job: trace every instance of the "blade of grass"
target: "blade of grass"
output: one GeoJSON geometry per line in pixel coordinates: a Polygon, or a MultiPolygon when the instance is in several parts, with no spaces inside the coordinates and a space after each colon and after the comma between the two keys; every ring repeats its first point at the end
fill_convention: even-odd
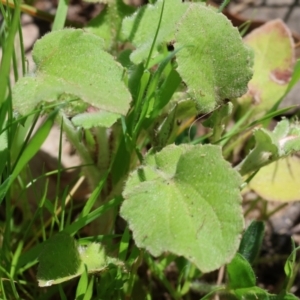
{"type": "Polygon", "coordinates": [[[86,292],[85,292],[83,300],[88,300],[92,299],[93,292],[94,280],[94,276],[92,276],[87,288],[86,292]]]}
{"type": "Polygon", "coordinates": [[[297,105],[293,105],[276,111],[275,112],[271,112],[267,114],[261,118],[252,122],[244,127],[243,127],[240,129],[233,132],[231,131],[227,133],[219,140],[214,144],[218,144],[222,142],[223,140],[228,139],[242,132],[249,130],[253,127],[257,125],[262,123],[263,121],[271,119],[275,117],[283,114],[287,112],[292,109],[297,107],[297,105]]]}
{"type": "Polygon", "coordinates": [[[10,26],[7,38],[3,50],[3,54],[0,67],[0,108],[5,100],[7,89],[7,80],[9,77],[11,62],[14,50],[14,40],[18,29],[20,17],[20,8],[19,1],[16,1],[15,11],[14,12],[12,20],[10,26]]]}
{"type": "Polygon", "coordinates": [[[164,10],[165,0],[163,0],[160,16],[156,31],[153,40],[149,53],[145,66],[145,69],[148,69],[149,67],[150,62],[154,48],[156,40],[157,40],[158,35],[162,20],[162,18],[164,10]]]}
{"type": "MultiPolygon", "coordinates": [[[[41,221],[43,225],[40,230],[36,233],[34,238],[26,245],[25,250],[29,249],[32,246],[36,239],[37,238],[42,234],[44,234],[43,240],[45,240],[45,230],[48,226],[52,224],[53,220],[53,219],[51,216],[45,223],[41,214],[41,221]]],[[[70,192],[68,197],[66,200],[64,205],[66,206],[69,202],[71,198],[71,195],[73,195],[79,186],[80,186],[84,179],[84,176],[80,177],[75,185],[70,192]]],[[[55,212],[53,212],[55,217],[57,217],[61,212],[62,207],[60,205],[55,212]]]]}
{"type": "Polygon", "coordinates": [[[13,181],[14,181],[22,170],[24,168],[37,152],[47,137],[51,129],[58,111],[54,110],[48,117],[45,121],[37,131],[36,133],[29,142],[19,159],[14,168],[10,176],[6,180],[0,187],[0,204],[13,181]]]}
{"type": "Polygon", "coordinates": [[[69,0],[59,0],[59,2],[58,7],[56,12],[52,30],[53,31],[59,30],[64,28],[65,20],[66,22],[67,12],[68,8],[69,0]]]}
{"type": "Polygon", "coordinates": [[[154,276],[158,278],[162,284],[163,284],[170,294],[173,300],[174,299],[181,299],[181,295],[175,290],[166,277],[163,271],[164,270],[161,270],[154,260],[151,258],[149,254],[145,253],[144,254],[144,258],[146,262],[154,276]]]}
{"type": "MultiPolygon", "coordinates": [[[[79,230],[93,221],[98,218],[110,209],[117,206],[121,203],[122,199],[121,197],[117,197],[103,205],[99,207],[87,215],[78,219],[74,222],[68,226],[66,226],[62,232],[72,235],[76,234],[79,230]]],[[[37,246],[31,247],[28,251],[21,254],[16,268],[18,270],[26,265],[30,265],[31,266],[37,263],[37,258],[41,252],[44,247],[45,242],[41,243],[36,245],[37,246]]]]}
{"type": "Polygon", "coordinates": [[[220,6],[218,10],[219,13],[223,11],[223,10],[230,2],[230,0],[224,0],[222,4],[220,6]]]}
{"type": "Polygon", "coordinates": [[[16,266],[22,250],[23,248],[23,240],[20,240],[18,244],[17,248],[13,256],[12,262],[11,265],[10,274],[11,278],[14,278],[16,269],[16,266]]]}
{"type": "Polygon", "coordinates": [[[129,245],[129,244],[131,236],[129,231],[128,226],[125,229],[124,233],[123,233],[119,248],[119,259],[125,262],[128,251],[129,245]]]}
{"type": "Polygon", "coordinates": [[[83,295],[86,293],[88,286],[88,272],[86,264],[85,266],[85,270],[82,274],[80,278],[77,286],[75,298],[77,300],[77,299],[79,300],[83,299],[83,295]]]}
{"type": "Polygon", "coordinates": [[[87,215],[83,217],[79,218],[73,223],[66,227],[65,228],[62,232],[72,235],[76,234],[79,230],[96,219],[102,215],[110,209],[117,206],[122,202],[122,198],[120,197],[115,197],[115,198],[104,204],[93,211],[87,215]]]}
{"type": "Polygon", "coordinates": [[[11,175],[11,181],[12,181],[18,176],[21,171],[33,157],[37,152],[47,137],[54,123],[58,110],[54,110],[47,118],[45,121],[37,131],[33,137],[32,137],[27,146],[24,150],[13,171],[11,175]]]}
{"type": "MultiPolygon", "coordinates": [[[[50,23],[54,21],[55,15],[53,15],[44,11],[35,8],[35,7],[25,4],[21,4],[20,6],[20,10],[24,13],[26,13],[31,16],[50,22],[50,23]]],[[[83,24],[79,23],[74,21],[66,20],[66,26],[69,26],[77,28],[82,28],[83,26],[83,24]]],[[[1,0],[2,5],[6,5],[12,8],[15,8],[15,5],[13,1],[11,0],[1,0]]]]}
{"type": "Polygon", "coordinates": [[[96,202],[102,190],[107,178],[109,172],[107,171],[105,175],[100,182],[97,187],[96,187],[87,201],[82,211],[79,216],[79,218],[85,217],[91,210],[96,202]]]}

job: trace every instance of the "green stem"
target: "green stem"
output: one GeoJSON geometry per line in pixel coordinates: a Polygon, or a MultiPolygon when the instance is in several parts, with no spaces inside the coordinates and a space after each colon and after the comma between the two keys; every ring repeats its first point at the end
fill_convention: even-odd
{"type": "Polygon", "coordinates": [[[222,122],[222,117],[219,112],[217,115],[217,116],[213,130],[213,134],[211,138],[211,143],[215,143],[219,140],[221,139],[222,134],[224,130],[224,126],[222,122]]]}
{"type": "Polygon", "coordinates": [[[60,114],[63,119],[63,129],[67,137],[70,142],[75,148],[80,156],[81,160],[84,165],[89,165],[88,167],[84,167],[84,170],[88,180],[92,187],[96,187],[99,182],[101,178],[101,174],[95,165],[95,164],[90,154],[84,145],[79,139],[78,135],[70,120],[61,112],[60,113],[60,114]]]}
{"type": "Polygon", "coordinates": [[[59,0],[59,2],[53,25],[52,31],[59,30],[63,29],[66,21],[67,13],[68,8],[69,0],[59,0]]]}

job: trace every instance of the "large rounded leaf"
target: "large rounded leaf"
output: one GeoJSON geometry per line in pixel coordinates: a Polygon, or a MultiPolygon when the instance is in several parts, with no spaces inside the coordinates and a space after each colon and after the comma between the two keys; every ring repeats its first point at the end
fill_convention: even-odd
{"type": "Polygon", "coordinates": [[[222,100],[235,98],[244,94],[247,90],[247,84],[252,76],[252,66],[253,56],[252,52],[247,46],[243,44],[241,37],[237,29],[233,27],[229,20],[223,15],[216,12],[212,8],[196,4],[191,4],[188,10],[177,25],[177,30],[175,48],[183,48],[177,53],[178,71],[187,85],[190,94],[197,102],[200,110],[204,112],[208,112],[214,109],[222,100]]]}
{"type": "Polygon", "coordinates": [[[230,261],[239,247],[240,235],[243,229],[243,219],[239,187],[241,183],[241,178],[238,173],[231,168],[230,164],[223,159],[220,148],[212,145],[198,146],[183,145],[179,146],[172,145],[165,148],[160,152],[147,157],[144,165],[132,173],[126,185],[124,192],[125,200],[121,208],[121,216],[128,221],[137,245],[146,249],[156,257],[166,251],[183,256],[195,263],[202,272],[209,272],[230,261]]]}
{"type": "Polygon", "coordinates": [[[252,189],[265,200],[285,202],[292,201],[298,201],[300,198],[300,162],[299,158],[295,156],[291,156],[279,160],[260,169],[259,171],[249,183],[250,188],[252,189]]]}
{"type": "Polygon", "coordinates": [[[51,32],[36,43],[33,52],[33,58],[36,64],[36,71],[33,77],[26,77],[19,80],[15,87],[13,96],[14,102],[14,107],[22,114],[27,114],[32,110],[42,101],[50,102],[63,99],[61,98],[70,96],[83,100],[86,104],[91,105],[104,110],[121,114],[126,114],[131,100],[130,94],[122,80],[123,72],[123,68],[114,59],[111,55],[102,50],[103,44],[102,39],[94,35],[80,30],[67,29],[59,31],[51,32]]]}
{"type": "Polygon", "coordinates": [[[257,106],[256,111],[266,111],[272,108],[275,104],[285,93],[293,72],[293,67],[295,60],[295,54],[292,35],[288,27],[284,24],[282,20],[279,19],[268,22],[264,25],[253,31],[245,37],[245,42],[254,49],[255,54],[254,67],[254,75],[252,79],[249,83],[249,89],[246,95],[238,100],[242,103],[253,103],[257,106]]]}

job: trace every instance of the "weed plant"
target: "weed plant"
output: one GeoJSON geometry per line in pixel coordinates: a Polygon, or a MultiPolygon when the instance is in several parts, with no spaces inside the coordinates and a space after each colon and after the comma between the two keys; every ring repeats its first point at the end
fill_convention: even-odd
{"type": "MultiPolygon", "coordinates": [[[[229,1],[224,1],[219,10],[200,1],[156,0],[140,8],[131,7],[120,0],[109,1],[102,12],[83,29],[65,28],[68,1],[60,0],[51,32],[36,42],[33,51],[35,70],[27,71],[20,22],[20,12],[25,9],[41,17],[45,15],[15,0],[0,2],[2,19],[0,36],[2,52],[0,71],[0,167],[1,175],[0,196],[1,210],[0,245],[0,298],[8,299],[161,299],[163,292],[173,299],[210,299],[216,295],[226,299],[298,299],[291,292],[298,266],[296,259],[297,248],[294,244],[284,266],[285,280],[276,294],[258,286],[253,267],[257,263],[264,234],[264,223],[260,220],[253,221],[246,229],[242,204],[242,191],[257,188],[251,184],[259,174],[259,170],[290,157],[300,149],[300,128],[296,120],[282,119],[271,132],[269,124],[273,118],[283,116],[291,107],[279,109],[279,104],[300,78],[300,62],[294,63],[293,46],[288,29],[280,22],[271,23],[274,41],[277,48],[276,54],[255,35],[242,40],[241,34],[221,12],[229,1]],[[34,176],[29,166],[55,123],[61,130],[57,169],[34,176]],[[71,185],[63,186],[62,179],[65,173],[61,160],[63,131],[81,159],[80,174],[71,185]],[[81,186],[84,179],[90,190],[80,202],[74,201],[75,193],[81,186]],[[49,180],[52,175],[56,176],[55,196],[49,197],[49,180]],[[284,28],[286,36],[279,39],[275,34],[284,28]],[[219,270],[219,280],[213,275],[219,270]],[[36,126],[42,116],[43,123],[36,126]],[[220,274],[225,271],[225,280],[220,274]],[[27,193],[31,187],[33,195],[27,193]]],[[[246,215],[260,201],[253,201],[246,215]]],[[[273,212],[261,215],[268,219],[273,212]]]]}

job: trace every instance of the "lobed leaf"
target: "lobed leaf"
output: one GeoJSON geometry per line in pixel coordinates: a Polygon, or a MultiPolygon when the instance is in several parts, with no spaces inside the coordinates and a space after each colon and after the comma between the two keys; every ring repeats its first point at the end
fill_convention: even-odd
{"type": "Polygon", "coordinates": [[[177,55],[178,69],[177,69],[183,80],[187,84],[189,93],[193,99],[195,99],[201,112],[207,112],[211,111],[224,100],[238,97],[244,94],[247,90],[247,84],[252,76],[252,68],[253,52],[243,43],[238,31],[224,15],[218,13],[213,9],[209,7],[197,4],[191,4],[177,25],[175,39],[175,49],[182,48],[177,55]]]}
{"type": "Polygon", "coordinates": [[[146,248],[152,255],[157,256],[168,250],[177,255],[181,255],[194,262],[201,271],[208,272],[216,269],[232,259],[238,247],[241,233],[243,229],[243,218],[241,208],[241,199],[239,188],[241,181],[240,177],[223,158],[219,147],[210,145],[198,146],[185,145],[177,146],[172,145],[166,147],[159,153],[147,156],[145,164],[131,174],[127,182],[124,192],[124,200],[120,212],[122,217],[128,222],[135,241],[138,247],[146,248]]]}
{"type": "Polygon", "coordinates": [[[68,99],[71,96],[78,98],[91,105],[103,110],[120,114],[126,114],[131,100],[130,94],[122,80],[123,74],[123,68],[114,60],[112,56],[102,50],[103,46],[103,41],[99,37],[81,30],[68,29],[52,32],[46,35],[35,44],[33,51],[33,58],[36,64],[36,70],[34,76],[22,78],[17,83],[13,92],[14,106],[21,114],[25,115],[35,108],[41,101],[50,102],[60,100],[67,95],[68,99]]]}

